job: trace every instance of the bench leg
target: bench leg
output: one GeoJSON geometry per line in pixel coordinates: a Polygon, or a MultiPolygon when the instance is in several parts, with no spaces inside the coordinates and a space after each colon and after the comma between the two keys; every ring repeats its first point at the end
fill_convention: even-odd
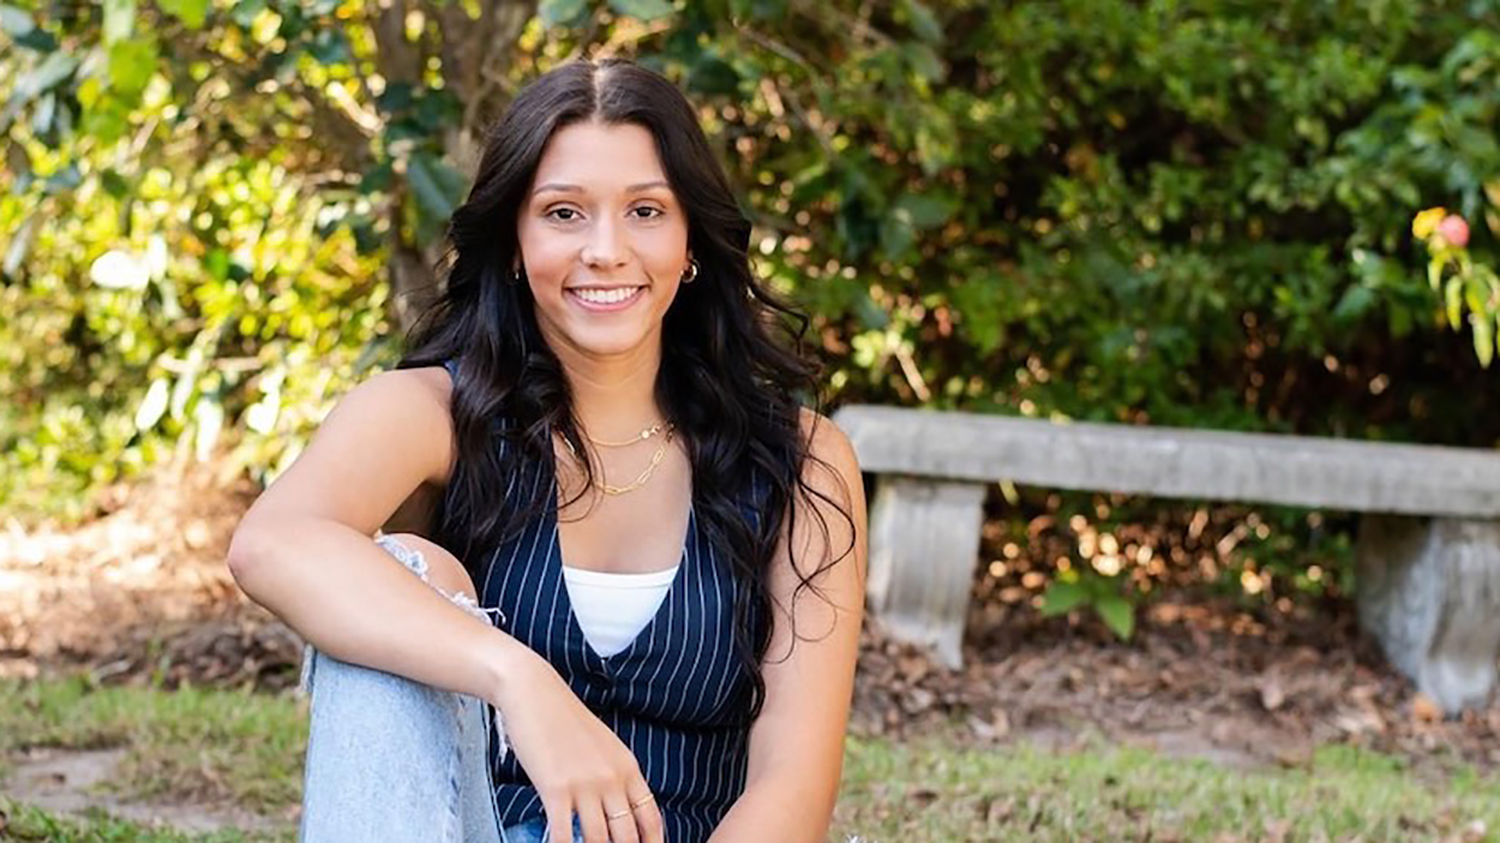
{"type": "Polygon", "coordinates": [[[1496,679],[1496,661],[1500,654],[1500,522],[1459,519],[1369,515],[1362,518],[1356,547],[1358,604],[1361,626],[1377,638],[1390,661],[1451,715],[1467,707],[1485,705],[1496,679]]]}
{"type": "Polygon", "coordinates": [[[985,488],[983,484],[939,481],[901,476],[883,476],[879,479],[871,515],[868,593],[871,607],[894,637],[934,648],[939,660],[951,668],[962,666],[961,644],[979,549],[985,488]]]}

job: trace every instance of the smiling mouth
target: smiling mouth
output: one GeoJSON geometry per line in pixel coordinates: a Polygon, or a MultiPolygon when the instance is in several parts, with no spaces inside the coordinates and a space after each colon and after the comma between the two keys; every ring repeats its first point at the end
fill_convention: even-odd
{"type": "Polygon", "coordinates": [[[624,305],[636,299],[645,288],[644,286],[626,286],[611,288],[570,288],[566,292],[585,304],[597,307],[611,307],[624,305]]]}

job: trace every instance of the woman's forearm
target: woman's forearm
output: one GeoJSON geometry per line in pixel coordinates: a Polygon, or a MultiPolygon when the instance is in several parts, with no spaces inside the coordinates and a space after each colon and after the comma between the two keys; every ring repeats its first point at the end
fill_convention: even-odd
{"type": "Polygon", "coordinates": [[[710,837],[709,843],[761,843],[767,839],[783,843],[821,843],[826,839],[832,810],[827,802],[801,790],[768,779],[758,783],[749,784],[710,837]]]}
{"type": "Polygon", "coordinates": [[[464,611],[420,579],[366,535],[329,519],[277,515],[257,519],[251,514],[235,533],[227,559],[235,580],[250,598],[267,609],[322,652],[344,661],[400,675],[441,689],[466,693],[495,703],[516,660],[535,654],[492,625],[464,611]]]}

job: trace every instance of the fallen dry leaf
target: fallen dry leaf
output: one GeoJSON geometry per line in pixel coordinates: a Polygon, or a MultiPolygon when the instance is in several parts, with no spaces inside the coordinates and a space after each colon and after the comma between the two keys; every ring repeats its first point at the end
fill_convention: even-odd
{"type": "Polygon", "coordinates": [[[1419,692],[1413,698],[1411,708],[1412,717],[1415,722],[1424,724],[1440,722],[1443,718],[1443,709],[1435,700],[1423,693],[1419,692]]]}

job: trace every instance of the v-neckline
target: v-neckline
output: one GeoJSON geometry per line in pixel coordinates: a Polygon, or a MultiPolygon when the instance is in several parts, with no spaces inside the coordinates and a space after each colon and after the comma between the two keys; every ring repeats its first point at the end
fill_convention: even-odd
{"type": "Polygon", "coordinates": [[[690,548],[695,538],[696,522],[696,511],[690,495],[687,522],[676,572],[669,584],[661,602],[646,623],[624,648],[609,656],[601,655],[589,640],[579,621],[567,586],[564,568],[567,563],[562,552],[559,511],[556,498],[558,490],[557,481],[554,473],[547,514],[551,521],[551,543],[553,550],[548,559],[548,570],[553,574],[556,587],[561,591],[561,597],[566,609],[565,613],[569,636],[576,635],[583,643],[583,649],[589,657],[606,664],[629,655],[652,630],[680,589],[679,585],[687,574],[689,567],[690,548]]]}

